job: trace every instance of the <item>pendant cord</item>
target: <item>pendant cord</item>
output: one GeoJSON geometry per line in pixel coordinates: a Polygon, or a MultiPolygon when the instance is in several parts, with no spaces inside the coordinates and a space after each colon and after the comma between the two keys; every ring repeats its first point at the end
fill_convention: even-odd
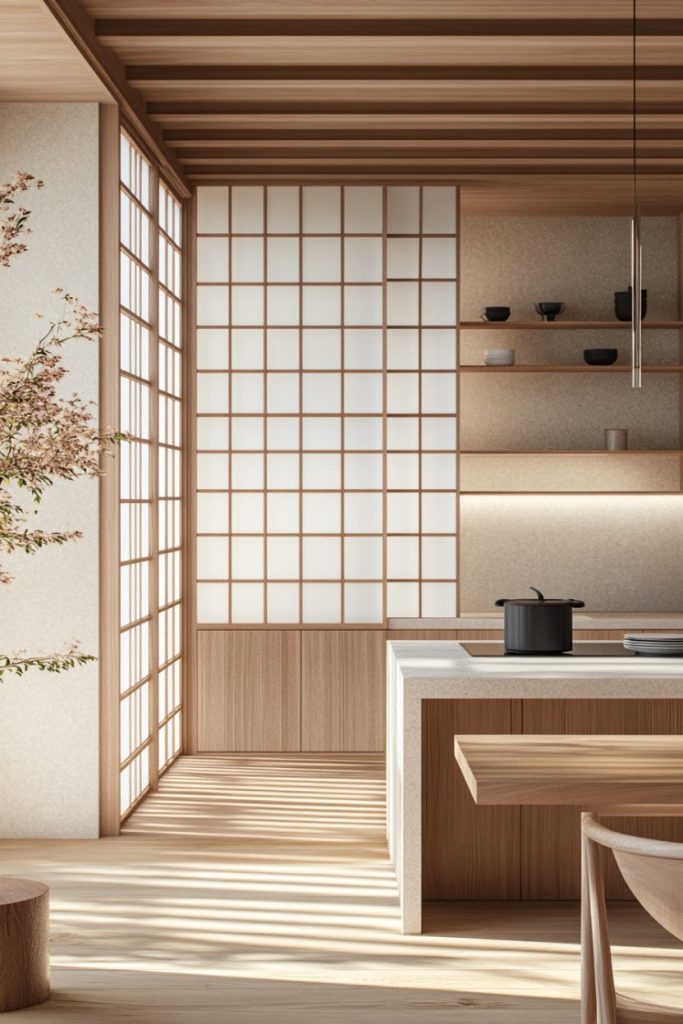
{"type": "Polygon", "coordinates": [[[632,14],[633,26],[632,49],[633,70],[632,81],[632,129],[633,137],[632,144],[633,200],[634,216],[637,215],[638,194],[637,193],[637,0],[633,0],[633,9],[632,14]]]}

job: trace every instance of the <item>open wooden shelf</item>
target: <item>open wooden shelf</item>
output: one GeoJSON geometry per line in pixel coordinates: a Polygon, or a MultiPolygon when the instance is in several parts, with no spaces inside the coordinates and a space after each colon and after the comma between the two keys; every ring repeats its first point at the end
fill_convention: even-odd
{"type": "Polygon", "coordinates": [[[504,496],[592,496],[633,496],[637,497],[657,495],[672,496],[682,496],[683,492],[679,490],[664,489],[660,490],[622,490],[557,489],[523,489],[499,489],[495,490],[489,488],[481,490],[469,489],[460,491],[461,497],[474,496],[480,497],[485,496],[497,497],[504,496]]]}
{"type": "Polygon", "coordinates": [[[683,456],[683,451],[676,449],[642,450],[636,449],[608,450],[604,449],[592,450],[468,450],[459,451],[460,456],[564,456],[644,456],[683,456]]]}
{"type": "MultiPolygon", "coordinates": [[[[625,330],[631,330],[631,322],[590,320],[580,321],[561,320],[550,322],[540,320],[534,321],[513,321],[493,322],[481,320],[477,321],[462,321],[459,325],[461,329],[472,330],[625,330]]],[[[643,321],[643,329],[655,330],[674,329],[683,329],[683,320],[674,321],[643,321]]]]}
{"type": "MultiPolygon", "coordinates": [[[[584,364],[561,365],[543,364],[511,365],[462,365],[458,367],[459,372],[470,373],[492,372],[497,373],[562,373],[627,372],[631,370],[630,364],[599,365],[590,365],[584,364]]],[[[683,373],[683,366],[679,365],[642,366],[643,372],[656,373],[683,373]]]]}

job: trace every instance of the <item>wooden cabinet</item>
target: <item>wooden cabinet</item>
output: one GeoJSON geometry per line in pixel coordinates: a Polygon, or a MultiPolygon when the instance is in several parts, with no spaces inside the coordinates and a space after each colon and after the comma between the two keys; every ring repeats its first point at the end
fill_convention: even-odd
{"type": "Polygon", "coordinates": [[[301,712],[301,750],[306,751],[383,751],[385,742],[385,633],[380,630],[311,630],[302,632],[301,712]]]}
{"type": "Polygon", "coordinates": [[[385,635],[383,630],[215,630],[199,630],[197,685],[197,751],[202,752],[267,751],[376,752],[385,749],[385,635]]]}
{"type": "Polygon", "coordinates": [[[453,737],[455,733],[519,732],[520,701],[500,700],[431,700],[423,702],[423,899],[428,900],[501,900],[518,899],[520,894],[520,809],[516,807],[476,807],[453,756],[453,737]]]}
{"type": "MultiPolygon", "coordinates": [[[[439,700],[423,702],[423,895],[425,900],[500,899],[550,900],[579,899],[580,887],[579,807],[478,807],[472,799],[453,756],[453,737],[456,733],[683,734],[683,701],[677,700],[564,700],[439,700]]],[[[608,820],[616,829],[683,842],[683,818],[617,818],[608,820]]],[[[629,893],[611,860],[607,856],[606,889],[608,899],[629,899],[629,893]]]]}
{"type": "Polygon", "coordinates": [[[298,751],[300,747],[300,636],[297,631],[263,630],[232,631],[220,630],[200,630],[198,640],[198,752],[249,751],[253,752],[298,751]]]}
{"type": "MultiPolygon", "coordinates": [[[[602,700],[528,700],[522,702],[522,729],[523,733],[596,734],[681,734],[683,730],[683,702],[674,700],[602,700]]],[[[580,866],[579,807],[521,807],[521,897],[530,900],[579,898],[580,866]]],[[[618,830],[657,838],[683,840],[683,819],[667,818],[632,818],[609,818],[609,823],[618,830]]],[[[605,884],[607,897],[611,899],[631,898],[611,856],[606,856],[605,884]]]]}

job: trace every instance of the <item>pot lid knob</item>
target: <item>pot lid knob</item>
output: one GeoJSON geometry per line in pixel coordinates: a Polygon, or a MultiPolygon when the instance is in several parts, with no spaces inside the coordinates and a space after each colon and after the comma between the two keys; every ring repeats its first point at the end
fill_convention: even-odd
{"type": "Polygon", "coordinates": [[[538,588],[531,586],[530,589],[536,593],[539,601],[543,601],[545,600],[544,596],[540,590],[538,588]]]}

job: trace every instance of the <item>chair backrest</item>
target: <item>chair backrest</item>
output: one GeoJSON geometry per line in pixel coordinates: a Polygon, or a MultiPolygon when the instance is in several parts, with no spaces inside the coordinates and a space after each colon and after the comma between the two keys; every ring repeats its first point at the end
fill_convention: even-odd
{"type": "Polygon", "coordinates": [[[585,815],[583,821],[583,831],[593,841],[612,850],[619,869],[633,895],[655,920],[678,939],[683,941],[683,844],[649,839],[617,832],[607,828],[589,815],[585,815]]]}

